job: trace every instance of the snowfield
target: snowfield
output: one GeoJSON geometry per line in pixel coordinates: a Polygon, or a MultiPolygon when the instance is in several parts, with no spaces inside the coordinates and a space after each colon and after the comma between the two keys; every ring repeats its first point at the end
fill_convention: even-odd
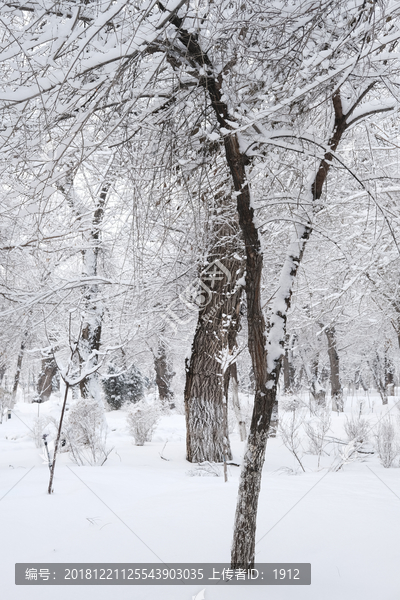
{"type": "MultiPolygon", "coordinates": [[[[176,414],[162,417],[151,442],[141,447],[135,446],[126,426],[126,410],[105,413],[109,428],[108,445],[115,447],[103,467],[77,467],[66,452],[58,455],[53,496],[47,494],[49,471],[41,450],[36,447],[30,430],[38,413],[57,417],[60,411],[60,398],[41,405],[18,402],[11,419],[0,425],[1,598],[9,600],[85,599],[93,595],[97,599],[189,600],[205,587],[205,600],[304,600],[398,600],[400,595],[399,554],[400,524],[400,469],[383,469],[376,454],[366,454],[364,459],[348,463],[338,472],[328,471],[335,456],[323,456],[319,470],[316,456],[305,454],[302,459],[306,472],[302,472],[280,438],[269,440],[258,513],[256,562],[310,562],[312,566],[312,586],[229,587],[215,586],[135,586],[91,587],[85,586],[30,587],[14,585],[14,566],[16,562],[229,562],[235,508],[240,468],[229,466],[229,480],[225,484],[221,467],[214,467],[220,476],[198,476],[199,468],[185,461],[185,425],[183,416],[176,414]]],[[[343,425],[345,416],[334,413],[330,434],[344,438],[343,425]]],[[[244,445],[234,432],[231,439],[235,462],[241,462],[244,445]]],[[[374,413],[367,405],[365,417],[376,423],[380,409],[379,398],[374,399],[374,413]]],[[[397,417],[398,411],[393,405],[397,399],[391,398],[392,413],[397,417]]]]}

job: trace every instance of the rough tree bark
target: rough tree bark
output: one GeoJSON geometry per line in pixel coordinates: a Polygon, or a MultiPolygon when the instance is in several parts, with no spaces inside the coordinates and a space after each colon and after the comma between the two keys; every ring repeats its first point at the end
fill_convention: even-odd
{"type": "Polygon", "coordinates": [[[165,342],[161,335],[158,337],[158,346],[155,354],[154,355],[154,362],[156,377],[156,384],[158,389],[160,402],[163,406],[167,406],[171,409],[175,408],[174,398],[174,394],[171,388],[171,383],[172,379],[175,374],[172,369],[168,356],[168,350],[165,342]]]}
{"type": "Polygon", "coordinates": [[[238,280],[243,274],[243,262],[237,254],[238,246],[238,224],[229,207],[229,198],[222,202],[229,208],[219,215],[223,218],[214,221],[214,236],[217,240],[208,258],[208,265],[202,272],[200,277],[203,305],[199,311],[197,325],[192,346],[191,356],[186,366],[185,405],[187,440],[186,438],[187,460],[191,462],[213,461],[218,462],[232,458],[229,440],[227,422],[226,381],[229,376],[230,361],[236,345],[236,336],[240,323],[240,303],[242,286],[237,284],[238,280]]]}
{"type": "Polygon", "coordinates": [[[7,365],[8,364],[4,363],[0,365],[0,385],[1,385],[5,374],[7,370],[7,365]]]}
{"type": "Polygon", "coordinates": [[[387,389],[385,383],[385,370],[384,366],[377,351],[376,352],[371,364],[369,364],[373,377],[374,382],[377,389],[381,397],[383,406],[388,404],[388,396],[387,389]]]}
{"type": "Polygon", "coordinates": [[[290,337],[287,333],[286,337],[285,348],[285,353],[282,359],[283,377],[283,386],[285,394],[291,394],[297,390],[298,385],[296,385],[296,370],[293,361],[293,348],[295,344],[296,334],[292,334],[290,337]]]}
{"type": "Polygon", "coordinates": [[[284,355],[282,359],[283,375],[283,386],[284,394],[291,394],[293,391],[293,379],[290,351],[290,342],[289,335],[286,335],[285,346],[285,351],[284,355]]]}
{"type": "Polygon", "coordinates": [[[384,362],[385,382],[385,386],[388,396],[394,396],[394,367],[393,362],[390,356],[390,349],[391,345],[390,342],[386,342],[384,348],[384,362]]]}
{"type": "Polygon", "coordinates": [[[42,360],[41,371],[38,378],[37,387],[37,402],[41,403],[47,401],[51,394],[52,390],[52,386],[53,380],[57,372],[57,366],[53,358],[43,358],[42,360]]]}
{"type": "Polygon", "coordinates": [[[332,411],[343,412],[344,408],[343,401],[343,392],[340,380],[339,363],[339,356],[337,350],[335,326],[331,326],[324,329],[328,343],[328,353],[330,364],[330,379],[331,389],[332,411]]]}

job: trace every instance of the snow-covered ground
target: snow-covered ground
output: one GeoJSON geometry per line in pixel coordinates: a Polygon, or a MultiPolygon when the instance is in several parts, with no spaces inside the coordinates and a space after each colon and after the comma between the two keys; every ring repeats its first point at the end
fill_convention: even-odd
{"type": "MultiPolygon", "coordinates": [[[[21,402],[16,405],[12,418],[0,425],[0,546],[1,598],[9,600],[85,599],[93,595],[97,600],[116,599],[191,600],[204,586],[89,587],[85,586],[41,587],[14,586],[14,566],[16,562],[167,562],[229,562],[234,515],[240,468],[229,466],[229,482],[222,477],[193,477],[194,466],[185,461],[185,436],[184,417],[180,415],[163,416],[151,442],[142,447],[135,446],[127,430],[124,410],[106,414],[110,431],[108,441],[114,449],[103,467],[77,467],[65,452],[59,455],[53,496],[47,494],[49,471],[29,431],[38,412],[58,416],[61,402],[55,399],[40,406],[21,402]]],[[[334,459],[333,455],[323,457],[322,467],[317,470],[317,457],[308,454],[303,457],[306,473],[299,472],[292,456],[278,438],[269,440],[260,499],[257,530],[257,562],[310,562],[312,566],[312,585],[302,587],[239,587],[205,586],[205,600],[272,599],[281,600],[400,600],[399,554],[400,526],[400,469],[383,469],[376,455],[366,455],[366,462],[352,462],[336,473],[327,469],[334,459]]],[[[344,416],[333,414],[331,435],[343,435],[344,416]]],[[[235,463],[241,461],[243,444],[235,433],[231,437],[235,463]]],[[[374,412],[366,406],[367,417],[374,423],[380,410],[377,397],[374,412]]],[[[352,411],[348,400],[347,412],[352,411]]]]}

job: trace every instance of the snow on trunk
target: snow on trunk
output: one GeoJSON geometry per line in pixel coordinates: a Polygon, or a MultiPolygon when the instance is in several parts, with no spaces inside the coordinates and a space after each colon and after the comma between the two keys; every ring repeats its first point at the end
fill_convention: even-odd
{"type": "Polygon", "coordinates": [[[231,364],[230,369],[230,378],[232,390],[232,404],[238,424],[239,428],[239,432],[241,441],[246,441],[247,436],[245,419],[243,415],[240,403],[239,394],[239,388],[237,370],[237,366],[236,361],[231,364]]]}
{"type": "MultiPolygon", "coordinates": [[[[89,369],[98,364],[98,353],[100,349],[102,325],[104,308],[100,296],[98,284],[87,285],[84,295],[85,309],[79,351],[81,362],[86,364],[89,369]]],[[[93,216],[91,229],[89,235],[88,246],[83,252],[83,273],[85,277],[96,277],[98,273],[98,260],[101,243],[101,225],[103,220],[105,204],[110,187],[110,183],[105,183],[101,189],[93,216]]],[[[80,390],[83,398],[93,397],[100,401],[101,395],[101,386],[97,372],[95,372],[80,381],[80,390]]]]}
{"type": "MultiPolygon", "coordinates": [[[[235,519],[235,525],[231,557],[231,567],[253,568],[255,556],[255,538],[258,501],[267,440],[273,412],[276,405],[277,388],[285,343],[287,314],[290,307],[293,285],[308,241],[312,232],[311,224],[296,224],[295,234],[289,246],[284,264],[281,271],[278,290],[272,307],[268,331],[268,339],[264,341],[265,323],[260,301],[260,290],[262,266],[262,256],[258,231],[255,226],[249,188],[246,179],[245,170],[246,158],[240,152],[236,135],[232,134],[225,142],[227,158],[238,193],[238,212],[246,248],[247,259],[246,268],[246,290],[248,310],[249,349],[252,360],[256,384],[254,408],[241,475],[235,519]]],[[[340,94],[338,90],[332,98],[335,116],[333,132],[328,144],[332,151],[336,149],[346,128],[346,118],[343,114],[340,94]]],[[[311,184],[311,198],[317,211],[317,200],[321,198],[323,188],[333,157],[332,152],[328,151],[322,160],[311,184]]]]}

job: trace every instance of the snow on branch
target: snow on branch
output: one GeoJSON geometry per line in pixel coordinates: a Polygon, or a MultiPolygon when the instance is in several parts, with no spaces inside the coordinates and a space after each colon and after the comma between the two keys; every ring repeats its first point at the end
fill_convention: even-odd
{"type": "Polygon", "coordinates": [[[358,107],[352,114],[352,119],[349,121],[347,121],[347,127],[351,127],[354,123],[358,121],[374,114],[395,110],[398,105],[397,100],[389,100],[383,101],[373,100],[358,107]]]}

